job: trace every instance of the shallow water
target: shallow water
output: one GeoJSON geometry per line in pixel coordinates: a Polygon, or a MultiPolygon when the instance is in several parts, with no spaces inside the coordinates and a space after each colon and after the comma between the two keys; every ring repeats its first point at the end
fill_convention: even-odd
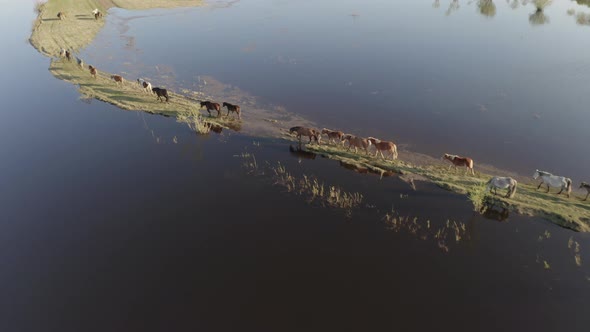
{"type": "MultiPolygon", "coordinates": [[[[12,29],[19,32],[5,40],[11,49],[1,67],[10,79],[0,80],[4,90],[19,91],[21,97],[5,98],[0,125],[0,291],[0,331],[195,331],[253,331],[437,329],[444,330],[585,330],[590,322],[586,304],[590,296],[590,238],[540,220],[513,215],[501,222],[474,215],[465,197],[449,193],[428,184],[418,183],[416,192],[398,178],[356,173],[324,158],[307,159],[289,152],[289,143],[246,136],[226,131],[206,137],[194,135],[187,127],[169,118],[119,110],[101,102],[79,100],[74,87],[53,78],[47,70],[48,60],[24,43],[33,14],[28,4],[16,3],[11,9],[12,29]],[[365,195],[362,206],[349,211],[326,207],[306,193],[289,192],[277,183],[270,168],[279,162],[296,177],[316,176],[321,182],[365,195]],[[394,227],[382,218],[392,210],[422,225],[429,219],[431,227],[413,233],[410,226],[394,227]],[[459,241],[451,234],[443,245],[434,235],[449,219],[466,226],[459,241]],[[581,267],[574,262],[575,247],[567,248],[570,237],[581,246],[581,267]],[[258,168],[244,167],[246,153],[256,157],[258,168]]],[[[226,9],[194,9],[131,21],[128,35],[158,24],[174,26],[195,15],[212,34],[224,25],[213,26],[210,16],[233,15],[234,20],[261,14],[249,7],[266,8],[265,2],[240,2],[226,9]]],[[[176,69],[176,77],[209,74],[242,87],[230,71],[218,74],[203,54],[193,74],[176,69]]],[[[112,41],[104,52],[127,56],[131,53],[119,48],[118,22],[109,23],[96,42],[112,41]]],[[[289,104],[289,99],[263,91],[261,84],[249,91],[271,103],[289,104]]],[[[368,127],[352,125],[356,115],[345,112],[338,120],[362,132],[368,127]]],[[[466,5],[452,15],[464,15],[469,21],[481,18],[466,5]]],[[[288,2],[274,2],[268,11],[290,11],[288,2]]],[[[302,112],[323,121],[331,115],[301,108],[302,112]]],[[[423,12],[452,20],[426,3],[423,12]]],[[[178,67],[171,56],[153,62],[178,67]]],[[[145,50],[136,61],[151,66],[145,50]]],[[[360,16],[351,24],[367,21],[365,11],[358,9],[360,16]]],[[[269,65],[267,75],[275,75],[280,65],[269,65]]],[[[314,2],[316,11],[333,11],[314,2]]],[[[136,46],[146,48],[138,34],[136,46]]],[[[228,55],[227,65],[231,67],[234,55],[228,55]]],[[[114,60],[101,66],[119,66],[114,60]]]]}

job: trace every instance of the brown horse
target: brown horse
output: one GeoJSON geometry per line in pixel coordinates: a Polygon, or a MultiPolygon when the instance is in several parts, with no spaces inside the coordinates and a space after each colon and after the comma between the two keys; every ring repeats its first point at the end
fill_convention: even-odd
{"type": "Polygon", "coordinates": [[[91,65],[88,66],[91,76],[93,76],[96,80],[97,74],[97,69],[91,65]]]}
{"type": "Polygon", "coordinates": [[[118,75],[111,75],[111,79],[113,79],[116,83],[120,83],[122,85],[124,84],[124,80],[122,76],[118,75]]]}
{"type": "Polygon", "coordinates": [[[238,119],[241,119],[241,111],[240,106],[232,104],[225,102],[223,102],[223,106],[221,107],[227,107],[228,110],[227,115],[228,117],[231,110],[231,112],[233,112],[237,113],[238,117],[238,119]]]}
{"type": "Polygon", "coordinates": [[[71,61],[72,60],[72,56],[71,51],[67,50],[65,52],[65,56],[68,61],[71,61]]]}
{"type": "Polygon", "coordinates": [[[320,144],[321,136],[318,130],[317,130],[310,128],[298,126],[297,126],[295,127],[290,128],[289,132],[292,133],[296,133],[300,144],[301,144],[301,136],[305,136],[309,137],[309,142],[307,143],[311,143],[314,138],[318,145],[320,144]]]}
{"type": "Polygon", "coordinates": [[[103,17],[103,16],[102,12],[98,11],[94,13],[95,20],[99,20],[98,19],[103,17]]]}
{"type": "Polygon", "coordinates": [[[392,142],[386,141],[382,141],[378,139],[371,137],[367,138],[371,143],[371,144],[375,146],[376,149],[375,154],[376,157],[379,152],[384,160],[385,158],[383,154],[383,151],[390,152],[392,160],[396,160],[398,156],[397,149],[396,145],[392,142]]]}
{"type": "Polygon", "coordinates": [[[219,103],[216,103],[208,101],[202,101],[201,103],[200,101],[201,109],[204,105],[205,106],[209,114],[210,117],[211,115],[211,110],[216,110],[218,114],[218,117],[220,117],[220,111],[221,107],[219,103]]]}
{"type": "Polygon", "coordinates": [[[473,176],[474,174],[474,163],[472,159],[467,157],[461,157],[456,155],[446,154],[446,152],[442,158],[449,161],[453,164],[449,166],[449,171],[451,167],[455,166],[455,169],[458,165],[460,167],[464,166],[466,167],[468,171],[470,171],[473,176]]]}
{"type": "Polygon", "coordinates": [[[342,131],[334,131],[324,128],[323,128],[321,132],[323,134],[327,135],[330,143],[334,140],[343,144],[343,140],[344,134],[342,131]]]}
{"type": "Polygon", "coordinates": [[[58,12],[57,16],[59,20],[63,20],[66,19],[66,13],[64,12],[60,12],[62,11],[58,12]]]}
{"type": "Polygon", "coordinates": [[[358,148],[363,148],[368,156],[368,153],[369,155],[368,149],[371,144],[371,143],[368,139],[348,134],[344,136],[343,140],[348,142],[349,144],[347,151],[349,151],[353,146],[356,154],[358,152],[358,148]]]}

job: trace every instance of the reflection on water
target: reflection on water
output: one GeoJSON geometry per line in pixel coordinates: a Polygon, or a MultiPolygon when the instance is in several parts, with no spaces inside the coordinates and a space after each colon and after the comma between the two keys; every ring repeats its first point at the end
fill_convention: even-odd
{"type": "Polygon", "coordinates": [[[481,14],[487,17],[494,17],[496,14],[496,6],[493,0],[480,0],[477,2],[477,6],[481,14]]]}
{"type": "Polygon", "coordinates": [[[483,213],[482,215],[487,219],[495,220],[500,222],[508,220],[509,215],[509,209],[501,202],[488,202],[482,207],[483,213]]]}
{"type": "Polygon", "coordinates": [[[289,150],[291,155],[296,157],[299,158],[308,159],[312,159],[312,160],[316,158],[316,154],[312,152],[306,150],[302,148],[301,144],[296,145],[298,146],[289,145],[289,150]]]}

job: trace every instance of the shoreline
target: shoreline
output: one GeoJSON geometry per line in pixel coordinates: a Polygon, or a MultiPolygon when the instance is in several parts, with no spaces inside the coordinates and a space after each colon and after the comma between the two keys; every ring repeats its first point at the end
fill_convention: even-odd
{"type": "MultiPolygon", "coordinates": [[[[61,48],[72,50],[74,54],[91,43],[104,25],[108,8],[140,9],[190,7],[204,5],[200,0],[50,0],[41,6],[29,41],[33,47],[45,56],[52,58],[49,71],[57,78],[77,86],[80,94],[87,98],[93,98],[127,110],[140,111],[174,117],[198,115],[206,122],[257,137],[279,138],[294,141],[293,137],[286,134],[284,129],[297,125],[317,127],[315,123],[281,109],[267,110],[250,103],[241,121],[231,117],[208,117],[203,115],[197,98],[208,99],[221,99],[209,97],[225,90],[222,83],[211,80],[206,93],[182,89],[183,94],[170,92],[171,99],[169,103],[158,102],[155,96],[144,92],[133,80],[129,80],[120,87],[108,77],[113,74],[99,70],[97,79],[91,78],[86,65],[81,69],[74,58],[71,62],[57,57],[61,48]],[[104,18],[97,20],[89,14],[95,7],[105,14],[104,18]],[[63,22],[56,18],[59,11],[65,11],[68,16],[63,22]]],[[[388,172],[397,174],[408,183],[415,181],[429,181],[449,191],[469,195],[488,180],[491,174],[514,177],[520,182],[515,199],[506,199],[499,196],[483,195],[480,204],[492,202],[519,214],[542,217],[560,226],[583,232],[590,232],[590,204],[581,201],[573,191],[570,200],[540,191],[535,191],[530,179],[486,165],[476,164],[477,175],[473,177],[446,171],[447,166],[437,159],[417,152],[402,151],[402,158],[394,162],[385,162],[380,159],[352,153],[327,145],[307,145],[306,150],[361,168],[368,169],[381,174],[388,172]]],[[[232,101],[233,96],[226,99],[232,101]]]]}

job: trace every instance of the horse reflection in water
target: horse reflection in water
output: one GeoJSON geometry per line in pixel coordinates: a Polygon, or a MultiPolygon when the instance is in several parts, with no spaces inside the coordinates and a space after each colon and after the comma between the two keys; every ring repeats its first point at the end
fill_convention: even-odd
{"type": "Polygon", "coordinates": [[[482,214],[484,218],[494,220],[501,222],[507,220],[509,216],[509,209],[504,206],[492,203],[488,203],[484,206],[485,210],[483,214],[482,214]]]}
{"type": "Polygon", "coordinates": [[[291,144],[289,147],[290,154],[297,157],[297,158],[308,159],[314,160],[316,158],[316,154],[312,152],[306,151],[302,149],[300,145],[295,147],[291,144]]]}

